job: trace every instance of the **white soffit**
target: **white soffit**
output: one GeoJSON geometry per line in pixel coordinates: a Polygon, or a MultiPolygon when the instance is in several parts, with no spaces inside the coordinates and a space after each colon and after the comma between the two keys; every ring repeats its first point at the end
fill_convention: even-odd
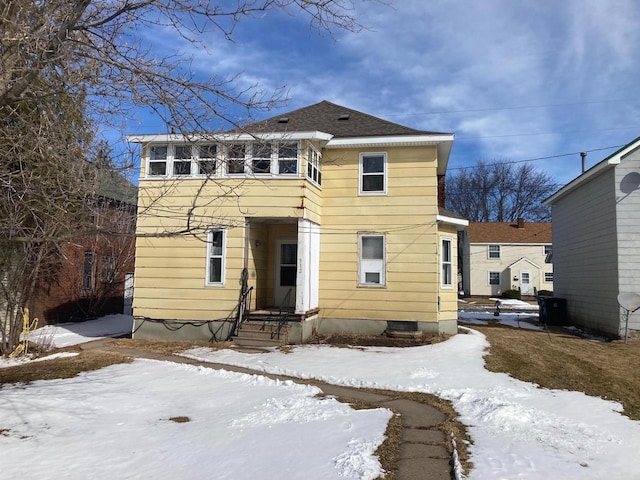
{"type": "Polygon", "coordinates": [[[191,142],[231,142],[235,141],[276,140],[286,141],[309,140],[329,141],[333,136],[327,133],[316,131],[305,131],[303,132],[272,132],[251,134],[247,133],[201,134],[188,135],[174,134],[161,134],[131,135],[126,137],[126,140],[131,143],[168,143],[191,142]]]}

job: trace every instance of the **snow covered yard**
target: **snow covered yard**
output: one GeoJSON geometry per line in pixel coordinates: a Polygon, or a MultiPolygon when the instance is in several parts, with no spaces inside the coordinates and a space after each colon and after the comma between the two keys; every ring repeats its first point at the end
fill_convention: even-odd
{"type": "Polygon", "coordinates": [[[470,330],[446,341],[428,346],[406,348],[376,347],[351,349],[322,346],[299,346],[287,354],[278,351],[262,354],[244,354],[229,350],[210,351],[206,349],[193,349],[185,353],[188,357],[303,378],[317,378],[331,383],[349,386],[432,393],[451,402],[469,431],[474,443],[470,450],[474,467],[468,479],[628,479],[640,477],[640,423],[620,414],[622,405],[576,392],[543,389],[534,384],[523,382],[504,374],[488,372],[484,367],[483,356],[488,344],[483,334],[470,330]]]}
{"type": "MultiPolygon", "coordinates": [[[[0,462],[3,478],[172,478],[306,478],[374,478],[382,472],[373,452],[382,441],[389,410],[356,411],[331,399],[315,399],[316,387],[274,381],[264,378],[165,362],[138,360],[130,364],[114,365],[67,380],[38,381],[28,385],[4,385],[0,391],[0,462]]],[[[475,464],[468,479],[640,479],[640,424],[620,414],[621,405],[575,392],[543,389],[485,369],[483,358],[488,340],[475,330],[440,343],[421,347],[334,348],[327,346],[298,346],[286,354],[275,350],[262,354],[244,354],[231,350],[191,349],[185,356],[303,378],[317,378],[340,385],[433,393],[452,402],[473,439],[470,460],[475,464]]],[[[98,333],[59,331],[63,343],[72,344],[94,338],[98,333]]],[[[524,326],[528,319],[501,313],[501,323],[524,326]]],[[[111,334],[100,322],[93,324],[102,337],[111,334]]],[[[486,321],[474,311],[471,319],[480,323],[486,321]]],[[[530,313],[530,328],[539,328],[530,313]]]]}
{"type": "Polygon", "coordinates": [[[0,391],[0,472],[2,478],[55,479],[212,479],[374,479],[382,473],[378,460],[373,454],[382,441],[391,412],[385,409],[356,410],[331,398],[315,398],[320,391],[315,387],[271,380],[261,376],[241,374],[167,362],[137,360],[130,364],[120,364],[81,374],[73,379],[39,381],[26,385],[4,385],[0,391]]]}

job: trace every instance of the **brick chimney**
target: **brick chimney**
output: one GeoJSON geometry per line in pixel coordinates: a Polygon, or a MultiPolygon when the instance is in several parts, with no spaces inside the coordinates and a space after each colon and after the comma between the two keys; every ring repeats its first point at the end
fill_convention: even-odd
{"type": "Polygon", "coordinates": [[[524,222],[525,224],[524,218],[520,217],[517,219],[517,223],[518,229],[523,229],[524,227],[524,222]]]}
{"type": "Polygon", "coordinates": [[[445,175],[438,175],[437,183],[438,205],[438,206],[442,208],[446,208],[446,204],[445,206],[446,201],[445,184],[445,175]]]}

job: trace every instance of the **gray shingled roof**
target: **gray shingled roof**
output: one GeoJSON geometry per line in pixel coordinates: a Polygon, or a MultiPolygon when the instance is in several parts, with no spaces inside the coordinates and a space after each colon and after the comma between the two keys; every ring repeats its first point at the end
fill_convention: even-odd
{"type": "Polygon", "coordinates": [[[418,130],[394,123],[345,107],[325,101],[244,126],[243,130],[251,133],[270,132],[284,132],[317,131],[331,134],[337,138],[381,136],[418,135],[441,135],[445,133],[418,130]]]}

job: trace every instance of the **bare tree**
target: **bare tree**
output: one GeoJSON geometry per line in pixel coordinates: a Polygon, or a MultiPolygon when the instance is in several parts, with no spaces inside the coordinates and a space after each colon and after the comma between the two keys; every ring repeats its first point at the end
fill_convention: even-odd
{"type": "MultiPolygon", "coordinates": [[[[242,89],[234,77],[215,76],[201,80],[191,69],[191,59],[177,53],[157,55],[139,32],[163,34],[169,30],[200,51],[208,51],[207,42],[215,33],[225,41],[232,41],[235,27],[242,19],[275,10],[295,15],[307,15],[313,28],[332,32],[335,28],[355,31],[360,28],[354,17],[352,0],[245,0],[216,2],[201,0],[129,0],[116,2],[103,0],[53,0],[37,2],[26,0],[0,0],[0,309],[0,354],[10,353],[19,341],[22,317],[21,309],[29,304],[39,283],[53,279],[64,256],[64,244],[83,237],[116,233],[91,221],[91,207],[98,193],[99,184],[96,166],[91,160],[96,149],[94,134],[96,125],[120,125],[132,108],[142,107],[152,111],[174,132],[186,134],[210,129],[214,120],[238,126],[230,111],[241,109],[249,116],[253,111],[272,108],[287,99],[284,88],[267,93],[258,87],[242,89]]],[[[189,225],[184,230],[157,234],[188,234],[197,227],[189,225]]]]}
{"type": "Polygon", "coordinates": [[[529,221],[550,221],[550,209],[542,205],[541,201],[555,191],[556,185],[546,173],[536,170],[532,165],[525,163],[518,166],[507,162],[498,162],[486,163],[481,161],[475,166],[462,169],[447,177],[446,190],[447,208],[473,222],[512,222],[521,217],[529,221]]]}

